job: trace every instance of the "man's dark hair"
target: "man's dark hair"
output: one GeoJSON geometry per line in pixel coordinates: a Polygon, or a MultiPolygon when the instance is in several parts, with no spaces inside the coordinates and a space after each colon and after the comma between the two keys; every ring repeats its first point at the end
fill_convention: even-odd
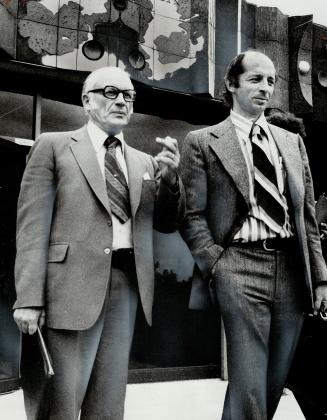
{"type": "Polygon", "coordinates": [[[239,85],[239,77],[244,71],[243,63],[242,63],[244,58],[246,54],[247,53],[243,52],[234,57],[228,66],[224,80],[225,84],[225,87],[223,93],[223,98],[226,105],[231,108],[233,103],[232,99],[232,95],[230,91],[228,90],[227,86],[226,81],[229,81],[230,84],[236,87],[240,86],[239,85]]]}

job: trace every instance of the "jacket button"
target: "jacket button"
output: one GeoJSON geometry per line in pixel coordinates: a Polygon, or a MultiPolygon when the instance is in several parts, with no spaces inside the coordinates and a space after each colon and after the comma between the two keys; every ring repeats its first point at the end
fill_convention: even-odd
{"type": "Polygon", "coordinates": [[[108,226],[112,226],[112,222],[110,218],[107,222],[108,226]]]}
{"type": "Polygon", "coordinates": [[[104,251],[104,253],[108,255],[109,253],[110,255],[110,248],[105,248],[104,251]]]}

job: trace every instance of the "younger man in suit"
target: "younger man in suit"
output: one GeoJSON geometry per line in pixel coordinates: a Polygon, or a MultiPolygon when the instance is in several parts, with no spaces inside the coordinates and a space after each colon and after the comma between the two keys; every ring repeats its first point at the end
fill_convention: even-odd
{"type": "Polygon", "coordinates": [[[236,56],[229,66],[225,79],[227,97],[232,108],[230,116],[218,125],[191,132],[185,140],[181,162],[181,175],[186,190],[187,204],[186,218],[182,233],[194,257],[195,267],[190,306],[199,309],[205,304],[207,286],[217,298],[226,330],[229,384],[224,405],[223,420],[271,420],[279,402],[303,321],[303,310],[325,310],[327,303],[327,271],[322,257],[318,230],[315,218],[313,188],[307,156],[301,137],[267,123],[263,113],[274,91],[276,76],[274,64],[266,55],[253,50],[236,56]]]}
{"type": "Polygon", "coordinates": [[[18,206],[16,274],[17,300],[15,304],[14,318],[22,333],[34,334],[38,325],[45,324],[44,331],[53,362],[55,375],[44,389],[32,377],[36,373],[28,364],[21,366],[26,409],[28,420],[77,420],[79,416],[81,420],[123,420],[129,356],[138,301],[142,306],[147,322],[151,324],[154,283],[153,248],[153,227],[167,232],[175,230],[183,217],[184,207],[184,195],[182,185],[178,178],[179,153],[177,142],[170,138],[156,140],[163,146],[162,152],[154,158],[127,145],[124,139],[123,131],[130,119],[136,94],[128,74],[117,68],[107,67],[95,70],[87,78],[83,87],[82,98],[84,109],[89,119],[87,125],[76,131],[42,134],[36,141],[31,151],[22,183],[18,206]]]}

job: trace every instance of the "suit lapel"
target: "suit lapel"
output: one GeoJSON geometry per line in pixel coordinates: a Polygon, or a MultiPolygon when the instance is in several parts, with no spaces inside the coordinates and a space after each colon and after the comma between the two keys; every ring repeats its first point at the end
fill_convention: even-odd
{"type": "Polygon", "coordinates": [[[269,125],[270,130],[273,136],[275,141],[283,160],[283,164],[286,171],[287,177],[286,181],[290,192],[293,204],[297,203],[303,198],[304,192],[304,188],[302,178],[303,163],[299,151],[298,147],[291,135],[286,132],[281,133],[279,129],[273,125],[269,125]]]}
{"type": "Polygon", "coordinates": [[[235,129],[230,118],[228,118],[220,124],[212,127],[211,133],[211,137],[209,141],[209,145],[217,156],[227,171],[234,181],[236,186],[245,199],[246,203],[250,206],[249,191],[249,184],[247,166],[235,129]]]}
{"type": "Polygon", "coordinates": [[[91,188],[100,201],[110,214],[110,209],[108,196],[104,180],[90,139],[87,132],[86,125],[79,130],[76,131],[72,137],[75,142],[71,144],[71,149],[79,166],[91,188]]]}
{"type": "Polygon", "coordinates": [[[128,175],[129,190],[130,200],[132,215],[134,217],[138,208],[140,201],[143,180],[143,176],[146,170],[144,166],[144,162],[140,158],[135,149],[132,148],[126,144],[125,151],[125,158],[127,167],[128,175]]]}

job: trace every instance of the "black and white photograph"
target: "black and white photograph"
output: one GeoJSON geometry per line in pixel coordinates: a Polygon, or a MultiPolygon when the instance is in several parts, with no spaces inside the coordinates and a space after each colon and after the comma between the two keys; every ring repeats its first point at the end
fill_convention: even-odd
{"type": "Polygon", "coordinates": [[[322,420],[327,418],[327,164],[327,1],[321,0],[0,0],[0,420],[322,420]]]}

